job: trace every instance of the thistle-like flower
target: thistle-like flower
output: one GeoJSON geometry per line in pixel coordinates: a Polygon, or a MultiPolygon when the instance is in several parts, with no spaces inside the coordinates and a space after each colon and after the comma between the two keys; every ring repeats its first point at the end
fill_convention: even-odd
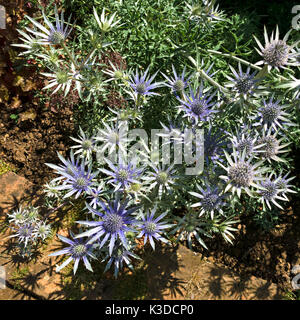
{"type": "Polygon", "coordinates": [[[92,173],[91,163],[87,164],[83,158],[81,164],[71,165],[61,156],[62,160],[66,165],[66,167],[61,167],[51,164],[46,164],[57,171],[57,173],[62,176],[57,179],[62,180],[63,178],[63,184],[54,188],[60,190],[71,190],[63,197],[65,198],[69,197],[75,194],[75,199],[79,197],[82,192],[90,193],[93,185],[93,180],[98,173],[92,173]],[[86,165],[88,166],[87,171],[85,169],[86,165]]]}
{"type": "Polygon", "coordinates": [[[35,226],[34,228],[33,235],[36,238],[42,238],[40,239],[44,240],[50,235],[51,231],[51,226],[44,221],[38,221],[35,226]]]}
{"type": "Polygon", "coordinates": [[[71,176],[71,175],[65,180],[62,186],[57,187],[57,189],[62,190],[71,190],[63,197],[65,198],[69,197],[75,194],[75,199],[76,199],[80,196],[82,192],[86,192],[89,193],[93,184],[93,181],[92,181],[97,174],[95,173],[91,173],[91,166],[90,168],[89,166],[87,171],[85,171],[85,165],[83,162],[82,164],[79,168],[78,166],[78,170],[75,174],[75,176],[71,176]]]}
{"type": "Polygon", "coordinates": [[[184,91],[184,90],[188,85],[188,80],[189,79],[185,80],[185,67],[180,77],[177,73],[174,66],[172,64],[172,69],[174,77],[170,77],[170,78],[163,73],[161,71],[161,74],[165,77],[167,81],[164,85],[172,89],[172,93],[179,93],[179,94],[184,91]]]}
{"type": "Polygon", "coordinates": [[[291,143],[287,143],[282,145],[280,143],[285,139],[284,135],[281,139],[277,139],[278,131],[273,132],[272,134],[272,128],[271,126],[268,130],[264,129],[262,131],[262,136],[257,140],[257,144],[259,145],[263,145],[262,150],[259,154],[260,158],[264,158],[269,162],[271,162],[271,160],[278,161],[282,161],[284,162],[285,160],[279,157],[279,154],[288,152],[290,150],[284,148],[288,146],[291,143]]]}
{"type": "MultiPolygon", "coordinates": [[[[59,44],[65,41],[71,32],[73,27],[64,26],[64,15],[62,11],[60,19],[57,11],[57,7],[55,5],[55,13],[56,25],[54,25],[49,21],[44,12],[42,12],[43,17],[45,24],[50,28],[48,29],[41,24],[30,17],[26,16],[41,32],[36,31],[28,28],[25,29],[29,32],[37,36],[42,38],[37,39],[38,43],[43,45],[47,44],[54,45],[59,44]]],[[[70,24],[71,15],[68,20],[68,24],[70,24]]]]}
{"type": "Polygon", "coordinates": [[[228,172],[226,176],[223,175],[219,177],[224,180],[227,184],[224,192],[231,190],[234,195],[235,191],[240,198],[240,196],[242,191],[245,191],[248,195],[252,196],[250,188],[253,187],[258,188],[257,182],[264,179],[261,174],[267,170],[263,167],[259,168],[259,166],[265,161],[260,161],[254,164],[251,164],[253,157],[249,157],[246,161],[246,154],[245,149],[242,154],[237,153],[237,152],[233,147],[233,160],[225,150],[224,152],[225,156],[228,162],[228,167],[226,167],[220,162],[218,162],[221,167],[228,172]]]}
{"type": "Polygon", "coordinates": [[[288,201],[288,199],[279,195],[283,190],[279,188],[278,182],[277,179],[273,181],[269,178],[265,180],[260,182],[258,193],[263,204],[264,206],[265,202],[270,210],[271,210],[271,206],[270,202],[271,202],[277,206],[278,208],[283,209],[277,202],[276,200],[279,200],[288,201]]]}
{"type": "Polygon", "coordinates": [[[105,81],[108,82],[114,80],[114,81],[123,80],[128,80],[129,78],[129,77],[125,72],[123,68],[121,68],[119,69],[114,66],[110,60],[109,59],[109,63],[112,68],[112,70],[102,70],[102,72],[112,77],[105,81]]]}
{"type": "Polygon", "coordinates": [[[242,155],[242,154],[245,150],[246,156],[247,157],[252,156],[258,152],[262,152],[261,148],[262,148],[263,144],[257,144],[258,134],[253,132],[253,130],[252,130],[246,126],[244,126],[242,130],[237,129],[236,131],[236,135],[231,134],[230,139],[232,143],[233,148],[235,148],[238,153],[242,155]]]}
{"type": "Polygon", "coordinates": [[[238,64],[239,72],[239,73],[235,71],[233,67],[231,65],[229,66],[233,74],[234,78],[230,77],[231,76],[226,76],[231,82],[226,84],[226,88],[227,87],[233,90],[236,94],[236,95],[241,96],[245,99],[249,96],[253,94],[255,89],[257,88],[257,83],[260,79],[255,79],[256,73],[257,72],[252,72],[254,73],[250,74],[250,67],[247,67],[247,69],[245,73],[243,73],[241,65],[241,63],[238,64]]]}
{"type": "Polygon", "coordinates": [[[279,128],[283,129],[284,126],[290,126],[294,124],[288,119],[289,115],[289,114],[284,111],[288,106],[284,105],[280,105],[280,100],[273,102],[273,96],[272,96],[269,101],[270,102],[266,102],[263,98],[263,102],[264,106],[259,108],[258,111],[258,122],[253,125],[261,125],[263,126],[265,130],[270,127],[272,127],[275,131],[279,128]]]}
{"type": "Polygon", "coordinates": [[[100,204],[100,196],[102,192],[103,194],[104,183],[101,182],[98,186],[97,188],[92,188],[87,196],[88,199],[90,199],[89,205],[93,208],[96,209],[100,204]]]}
{"type": "Polygon", "coordinates": [[[155,218],[156,209],[158,208],[154,207],[154,209],[150,212],[152,213],[147,212],[146,217],[143,214],[142,218],[142,222],[139,223],[139,228],[140,226],[141,230],[137,238],[144,236],[144,245],[147,243],[148,239],[154,251],[155,249],[155,244],[154,239],[161,241],[168,244],[168,240],[161,236],[162,231],[173,226],[173,224],[167,224],[164,222],[158,222],[162,219],[167,215],[167,212],[165,212],[159,216],[155,218]]]}
{"type": "Polygon", "coordinates": [[[135,230],[130,227],[136,221],[129,215],[138,209],[136,208],[127,208],[128,200],[126,200],[121,203],[118,196],[117,196],[115,201],[107,204],[107,205],[101,201],[100,205],[104,213],[95,210],[87,205],[87,206],[91,212],[100,217],[100,221],[77,221],[78,223],[89,226],[93,227],[93,228],[76,236],[76,238],[88,236],[88,237],[92,236],[88,243],[92,243],[98,240],[103,236],[100,243],[100,248],[102,248],[106,242],[110,239],[109,244],[109,254],[112,255],[116,240],[119,239],[125,248],[128,248],[128,245],[126,237],[126,232],[135,232],[135,230]]]}
{"type": "Polygon", "coordinates": [[[201,186],[197,185],[197,186],[201,194],[196,192],[188,192],[192,195],[196,197],[201,199],[200,201],[190,206],[193,207],[201,207],[199,216],[203,215],[204,213],[208,213],[211,215],[211,219],[214,219],[214,213],[217,212],[223,214],[223,212],[222,207],[225,206],[224,198],[225,196],[219,189],[218,187],[211,188],[207,183],[206,186],[205,191],[201,186]]]}
{"type": "Polygon", "coordinates": [[[17,224],[15,225],[20,225],[24,224],[27,219],[27,210],[21,207],[20,205],[20,207],[12,212],[7,214],[9,222],[12,223],[17,224]]]}
{"type": "Polygon", "coordinates": [[[56,252],[49,254],[49,256],[53,256],[64,255],[64,254],[69,255],[69,258],[64,261],[61,265],[56,267],[56,272],[58,272],[65,267],[72,261],[74,261],[74,265],[73,270],[74,274],[76,273],[80,260],[82,259],[86,268],[87,269],[93,272],[92,268],[88,259],[88,257],[90,257],[94,259],[96,259],[96,258],[92,252],[92,245],[87,243],[81,239],[75,239],[73,233],[70,232],[71,236],[74,240],[71,240],[67,238],[60,235],[58,235],[58,238],[62,241],[70,245],[70,246],[56,252]]]}
{"type": "Polygon", "coordinates": [[[196,239],[199,243],[201,245],[205,248],[208,249],[206,245],[200,235],[204,235],[209,237],[209,234],[201,227],[205,227],[205,223],[196,215],[193,212],[189,212],[186,214],[181,218],[176,216],[177,223],[176,227],[170,232],[170,234],[174,234],[179,233],[179,234],[176,240],[177,242],[183,240],[187,240],[188,246],[192,251],[192,238],[196,238],[196,239]]]}
{"type": "Polygon", "coordinates": [[[143,75],[139,75],[137,68],[136,70],[136,74],[132,77],[131,75],[129,84],[134,91],[136,97],[136,101],[137,101],[139,96],[145,96],[160,95],[157,93],[150,90],[152,90],[161,86],[161,83],[152,83],[157,74],[157,72],[152,76],[150,77],[148,76],[149,66],[144,73],[143,75]]]}
{"type": "Polygon", "coordinates": [[[106,161],[112,171],[110,171],[105,169],[101,169],[99,170],[103,172],[113,178],[107,182],[114,184],[112,185],[115,185],[115,191],[122,189],[122,190],[130,188],[131,184],[138,183],[138,180],[136,180],[142,173],[143,172],[143,168],[136,168],[136,164],[134,161],[127,164],[125,164],[122,159],[118,165],[119,166],[114,166],[112,162],[106,159],[106,161]]]}
{"type": "Polygon", "coordinates": [[[155,171],[153,172],[148,172],[148,176],[141,177],[147,182],[150,183],[149,189],[158,188],[158,191],[160,195],[162,194],[165,189],[169,192],[171,192],[171,188],[175,183],[175,179],[179,177],[173,174],[177,171],[174,168],[174,164],[168,167],[167,169],[165,165],[159,165],[161,164],[156,165],[152,163],[149,163],[149,166],[155,171]]]}
{"type": "MultiPolygon", "coordinates": [[[[70,90],[72,83],[75,78],[74,77],[74,72],[72,72],[66,70],[62,69],[52,73],[40,73],[46,77],[51,78],[48,85],[47,85],[43,88],[44,90],[49,89],[55,86],[57,86],[56,87],[52,93],[52,95],[59,91],[60,89],[65,92],[64,93],[65,98],[66,97],[70,90]]],[[[74,65],[73,68],[74,70],[74,65]]]]}
{"type": "Polygon", "coordinates": [[[38,207],[30,206],[28,206],[25,211],[25,214],[28,222],[30,223],[34,223],[38,221],[39,219],[39,212],[38,207]]]}
{"type": "Polygon", "coordinates": [[[182,103],[181,107],[185,113],[184,117],[189,117],[193,122],[197,123],[200,121],[207,121],[210,117],[212,113],[216,113],[217,111],[212,109],[216,104],[210,100],[212,100],[216,93],[209,96],[208,92],[204,93],[203,82],[197,90],[195,94],[190,87],[190,96],[186,96],[184,100],[177,98],[182,103]]]}
{"type": "Polygon", "coordinates": [[[217,22],[217,21],[224,20],[224,16],[223,11],[218,11],[219,5],[215,6],[215,4],[216,0],[202,0],[200,4],[198,0],[198,2],[191,5],[190,4],[186,2],[186,6],[187,12],[189,16],[189,19],[194,21],[200,24],[204,24],[205,25],[217,22]]]}
{"type": "Polygon", "coordinates": [[[266,64],[269,72],[273,66],[277,71],[280,68],[286,69],[286,66],[292,65],[292,66],[300,64],[292,59],[297,55],[297,54],[293,48],[297,46],[299,42],[298,41],[292,45],[288,45],[287,42],[291,30],[284,36],[283,40],[279,40],[279,29],[276,25],[276,32],[271,34],[270,39],[268,37],[267,31],[265,27],[264,28],[265,48],[254,35],[254,37],[258,45],[260,50],[256,48],[257,52],[261,55],[263,59],[256,63],[256,65],[266,64]]]}
{"type": "Polygon", "coordinates": [[[111,127],[107,124],[108,123],[103,122],[105,129],[99,129],[97,136],[94,139],[103,143],[102,147],[100,149],[101,154],[103,154],[107,149],[109,154],[111,154],[118,151],[118,147],[119,148],[121,152],[126,153],[125,148],[127,144],[131,141],[127,138],[127,133],[128,128],[126,124],[125,125],[121,122],[116,124],[111,127]]]}
{"type": "Polygon", "coordinates": [[[113,21],[116,15],[116,12],[112,14],[110,18],[109,19],[105,17],[105,8],[103,8],[100,19],[95,8],[93,8],[95,18],[99,27],[103,33],[109,32],[109,31],[117,25],[120,21],[121,20],[118,20],[114,22],[113,21]]]}
{"type": "Polygon", "coordinates": [[[21,44],[14,44],[10,45],[13,46],[27,49],[27,51],[22,52],[18,55],[20,56],[33,53],[37,53],[41,47],[41,45],[39,41],[35,38],[34,39],[31,35],[27,34],[21,30],[17,29],[17,31],[21,34],[19,35],[23,36],[18,38],[24,42],[21,44]]]}
{"type": "Polygon", "coordinates": [[[105,269],[104,272],[105,272],[110,269],[111,265],[114,264],[114,275],[116,279],[117,277],[119,272],[123,267],[123,263],[125,262],[128,267],[133,271],[133,267],[130,258],[141,259],[137,255],[130,251],[124,248],[120,242],[118,241],[111,255],[107,255],[107,257],[106,258],[102,260],[102,262],[106,260],[107,259],[109,259],[105,269]]]}
{"type": "Polygon", "coordinates": [[[282,176],[281,172],[278,176],[275,176],[276,186],[280,191],[278,194],[288,200],[286,193],[298,193],[292,189],[294,186],[288,183],[296,177],[292,177],[288,178],[289,172],[282,176]]]}
{"type": "Polygon", "coordinates": [[[94,150],[95,142],[95,138],[93,137],[88,137],[84,132],[80,126],[79,128],[80,132],[79,139],[71,137],[71,139],[80,144],[70,147],[73,149],[78,149],[74,154],[74,155],[79,154],[81,154],[82,157],[88,159],[86,160],[90,160],[92,155],[92,153],[95,149],[94,150]]]}
{"type": "Polygon", "coordinates": [[[146,185],[145,182],[141,182],[141,181],[137,183],[132,183],[128,189],[126,189],[126,192],[135,199],[135,200],[138,204],[142,199],[142,198],[147,200],[147,201],[151,202],[151,201],[147,195],[149,192],[149,186],[146,185]]]}
{"type": "Polygon", "coordinates": [[[33,224],[29,223],[24,223],[24,224],[17,226],[17,228],[14,234],[8,237],[10,238],[17,237],[19,242],[22,243],[24,243],[24,247],[25,247],[29,244],[27,243],[30,242],[34,240],[34,228],[33,224]]]}

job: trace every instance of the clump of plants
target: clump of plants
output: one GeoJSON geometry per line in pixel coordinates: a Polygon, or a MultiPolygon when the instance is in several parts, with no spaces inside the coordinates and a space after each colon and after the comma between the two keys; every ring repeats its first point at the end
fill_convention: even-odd
{"type": "Polygon", "coordinates": [[[30,257],[40,246],[45,240],[51,236],[51,226],[39,213],[39,207],[29,206],[23,208],[20,206],[19,208],[8,214],[9,225],[13,232],[13,234],[8,237],[17,239],[17,247],[21,256],[25,256],[30,257]]]}
{"type": "MultiPolygon", "coordinates": [[[[55,20],[43,14],[42,22],[27,16],[32,26],[19,31],[27,54],[39,57],[50,71],[42,73],[48,80],[45,90],[63,91],[66,98],[76,90],[82,100],[92,105],[105,91],[109,81],[128,102],[128,107],[119,110],[111,109],[102,110],[100,105],[97,115],[102,114],[103,118],[86,131],[79,127],[77,137],[72,137],[74,144],[67,158],[58,153],[59,164],[46,164],[56,172],[57,177],[48,184],[46,190],[52,207],[74,198],[86,199],[85,211],[88,215],[87,219],[77,221],[82,231],[77,234],[70,233],[70,238],[57,235],[66,246],[61,250],[50,255],[66,255],[67,259],[58,267],[58,271],[73,261],[75,273],[81,260],[88,270],[92,271],[92,259],[106,263],[106,270],[114,266],[115,277],[125,264],[132,269],[132,261],[139,258],[136,253],[138,238],[142,239],[145,246],[149,243],[154,251],[158,242],[169,244],[171,236],[176,241],[186,241],[191,249],[197,243],[209,250],[206,239],[221,234],[226,242],[233,243],[236,226],[241,215],[251,211],[255,221],[262,221],[258,217],[271,216],[285,208],[290,193],[296,193],[296,188],[292,185],[290,147],[299,133],[297,121],[300,81],[292,74],[299,69],[298,42],[289,41],[290,32],[282,37],[277,26],[271,35],[264,29],[264,44],[255,38],[261,60],[254,64],[238,56],[203,47],[196,48],[195,54],[185,51],[185,59],[175,66],[167,56],[164,61],[169,66],[164,70],[153,70],[151,65],[141,66],[137,65],[128,70],[112,64],[102,69],[98,64],[104,49],[114,44],[106,42],[106,37],[112,29],[126,26],[126,21],[119,20],[117,11],[113,13],[93,8],[96,29],[89,29],[84,32],[92,50],[75,54],[76,41],[69,37],[72,29],[71,20],[65,22],[63,12],[59,14],[55,8],[55,20]],[[168,112],[168,121],[152,123],[151,113],[165,114],[165,108],[168,112]],[[228,64],[228,68],[222,72],[214,66],[222,62],[228,64]]],[[[228,23],[225,13],[219,11],[214,1],[203,1],[203,4],[189,4],[178,23],[184,20],[190,23],[202,33],[228,23]]]]}

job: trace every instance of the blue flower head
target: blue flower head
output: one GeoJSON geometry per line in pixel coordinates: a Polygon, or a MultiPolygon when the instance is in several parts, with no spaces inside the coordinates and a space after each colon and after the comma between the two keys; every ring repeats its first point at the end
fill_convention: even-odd
{"type": "MultiPolygon", "coordinates": [[[[125,262],[130,269],[133,270],[133,267],[130,258],[132,257],[136,259],[141,259],[137,255],[125,248],[124,247],[118,240],[115,246],[111,255],[107,255],[105,259],[104,258],[102,262],[106,260],[107,259],[109,259],[104,271],[105,273],[110,268],[113,263],[114,265],[114,275],[116,279],[117,277],[119,272],[123,267],[123,263],[125,262]]],[[[132,249],[131,247],[130,250],[132,249]]]]}
{"type": "Polygon", "coordinates": [[[117,166],[113,165],[112,162],[106,159],[106,161],[112,171],[110,171],[105,169],[101,169],[101,171],[108,175],[112,177],[112,179],[108,182],[116,185],[115,187],[115,191],[119,190],[120,189],[129,189],[132,184],[134,183],[138,183],[138,180],[136,180],[141,174],[143,170],[143,169],[136,168],[135,164],[134,162],[130,162],[126,164],[122,161],[119,162],[121,163],[117,166]]]}
{"type": "Polygon", "coordinates": [[[161,86],[161,84],[159,83],[155,83],[151,84],[157,74],[157,71],[151,78],[147,77],[149,69],[149,67],[148,67],[143,75],[139,76],[138,70],[136,70],[136,74],[135,76],[130,78],[131,82],[129,82],[130,85],[136,94],[145,96],[158,95],[160,94],[150,91],[156,88],[161,86]]]}
{"type": "Polygon", "coordinates": [[[57,273],[58,272],[66,266],[73,260],[74,261],[74,265],[73,270],[75,275],[76,272],[80,261],[82,259],[85,265],[86,269],[93,271],[89,262],[88,257],[90,257],[96,259],[92,252],[92,245],[87,243],[82,239],[75,239],[73,234],[74,233],[70,232],[71,235],[74,240],[71,240],[63,236],[59,235],[58,236],[60,240],[70,245],[69,247],[63,249],[56,252],[50,254],[49,256],[54,256],[63,255],[65,254],[70,256],[68,259],[63,262],[60,266],[56,268],[57,273]]]}
{"type": "Polygon", "coordinates": [[[238,95],[242,95],[246,100],[247,95],[252,95],[257,87],[257,83],[261,80],[259,79],[255,79],[256,73],[257,72],[252,72],[254,73],[250,74],[250,67],[248,67],[245,73],[243,73],[242,68],[240,62],[238,66],[239,70],[239,73],[235,71],[233,67],[231,65],[230,68],[234,76],[234,78],[227,76],[227,77],[231,82],[227,84],[227,87],[232,88],[238,95]]]}
{"type": "Polygon", "coordinates": [[[103,191],[104,184],[100,184],[97,188],[91,188],[90,192],[87,197],[90,201],[89,205],[93,208],[96,209],[100,204],[100,195],[103,191]]]}
{"type": "Polygon", "coordinates": [[[15,234],[10,236],[10,238],[15,237],[17,237],[19,242],[22,243],[24,243],[24,247],[25,247],[29,244],[27,243],[31,241],[34,239],[34,226],[30,223],[25,223],[21,225],[20,225],[16,231],[16,233],[15,234]]]}
{"type": "MultiPolygon", "coordinates": [[[[37,36],[41,37],[42,38],[38,39],[39,43],[44,44],[50,44],[55,45],[65,41],[71,32],[73,27],[69,28],[68,26],[64,26],[64,15],[62,11],[61,16],[60,18],[57,9],[56,5],[55,7],[55,15],[56,21],[55,25],[51,23],[47,17],[46,16],[44,12],[42,12],[45,24],[47,25],[49,29],[48,29],[41,24],[30,17],[26,16],[41,32],[39,32],[26,28],[27,31],[37,36]]],[[[68,25],[70,22],[71,16],[70,16],[68,21],[68,25]]]]}
{"type": "Polygon", "coordinates": [[[269,101],[270,102],[266,102],[263,98],[263,103],[264,105],[258,109],[258,122],[253,125],[262,125],[266,129],[270,127],[272,127],[275,131],[279,128],[283,129],[284,126],[289,126],[294,124],[289,120],[289,115],[288,113],[284,111],[287,107],[286,105],[280,105],[280,100],[274,101],[273,100],[274,97],[272,96],[269,101]]]}
{"type": "Polygon", "coordinates": [[[141,231],[137,237],[139,238],[143,236],[144,236],[144,244],[146,244],[149,237],[149,241],[154,251],[155,247],[154,239],[159,240],[166,243],[169,241],[160,235],[163,231],[165,229],[169,228],[174,225],[170,224],[166,224],[165,222],[160,222],[160,220],[164,218],[166,216],[167,212],[166,212],[155,218],[156,207],[151,211],[151,215],[149,212],[146,216],[142,216],[142,221],[139,225],[141,229],[141,231]]]}
{"type": "Polygon", "coordinates": [[[211,217],[211,219],[214,219],[214,213],[216,212],[223,213],[222,207],[225,206],[224,197],[226,196],[219,190],[218,186],[213,188],[206,183],[206,188],[204,189],[200,186],[198,184],[198,188],[201,193],[191,192],[189,193],[192,195],[200,199],[200,201],[190,206],[193,207],[199,207],[199,205],[201,209],[200,214],[201,215],[205,213],[210,213],[211,217]]]}
{"type": "Polygon", "coordinates": [[[190,93],[189,97],[186,97],[186,101],[181,99],[177,99],[182,103],[182,108],[185,113],[184,117],[189,117],[193,122],[197,123],[200,121],[207,121],[210,117],[212,113],[216,113],[217,111],[212,109],[215,105],[215,103],[211,101],[216,93],[209,96],[208,93],[204,94],[204,87],[202,82],[196,93],[190,88],[190,93]]]}
{"type": "Polygon", "coordinates": [[[129,200],[126,200],[121,203],[117,194],[116,200],[105,205],[101,200],[100,205],[103,211],[104,212],[100,212],[95,210],[87,205],[87,206],[91,212],[100,217],[100,221],[78,221],[78,223],[93,227],[95,227],[77,236],[76,238],[87,236],[89,237],[92,236],[88,243],[92,243],[99,240],[102,237],[100,244],[101,249],[109,239],[109,252],[111,256],[116,241],[118,238],[126,249],[128,246],[126,238],[126,232],[134,232],[136,231],[129,226],[134,225],[135,221],[130,215],[138,208],[132,208],[130,209],[126,208],[129,200]]]}
{"type": "Polygon", "coordinates": [[[170,88],[171,88],[173,93],[179,93],[183,91],[188,85],[188,80],[185,80],[185,67],[180,77],[177,73],[173,65],[172,64],[172,68],[174,76],[175,77],[170,77],[170,78],[163,73],[161,72],[164,77],[166,78],[167,82],[165,85],[166,86],[170,88]]]}

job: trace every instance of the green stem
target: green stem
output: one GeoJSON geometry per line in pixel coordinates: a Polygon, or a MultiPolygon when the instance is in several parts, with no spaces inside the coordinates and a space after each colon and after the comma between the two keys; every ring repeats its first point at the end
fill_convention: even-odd
{"type": "Polygon", "coordinates": [[[140,94],[137,95],[137,99],[136,108],[138,109],[140,106],[142,95],[140,94]]]}
{"type": "Polygon", "coordinates": [[[255,69],[261,71],[259,70],[263,69],[247,61],[237,57],[230,54],[223,53],[218,51],[208,49],[207,52],[219,55],[230,58],[236,61],[240,62],[245,65],[249,66],[255,69]]]}
{"type": "Polygon", "coordinates": [[[77,67],[78,69],[78,65],[73,56],[68,49],[65,43],[63,42],[61,42],[62,47],[73,63],[76,69],[77,67]]]}
{"type": "Polygon", "coordinates": [[[194,65],[197,69],[197,72],[199,72],[200,76],[209,82],[215,87],[225,94],[229,91],[228,90],[219,84],[211,78],[199,67],[197,61],[196,63],[195,59],[190,56],[188,58],[194,65]]]}
{"type": "Polygon", "coordinates": [[[103,44],[102,43],[104,33],[102,30],[99,40],[100,41],[94,44],[92,49],[89,53],[85,59],[81,64],[79,68],[80,70],[83,67],[90,57],[95,52],[96,48],[99,44],[99,43],[103,44]]]}
{"type": "Polygon", "coordinates": [[[89,53],[83,62],[80,64],[79,69],[82,69],[83,67],[86,63],[90,57],[95,52],[96,48],[94,46],[93,48],[89,53]]]}

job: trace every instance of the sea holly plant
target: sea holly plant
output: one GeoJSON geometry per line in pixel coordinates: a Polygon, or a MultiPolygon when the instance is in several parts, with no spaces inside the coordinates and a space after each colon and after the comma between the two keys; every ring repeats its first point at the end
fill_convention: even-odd
{"type": "Polygon", "coordinates": [[[17,244],[20,251],[20,255],[25,256],[31,256],[46,239],[51,236],[51,225],[47,222],[47,218],[44,218],[39,214],[39,207],[29,206],[24,207],[20,206],[7,215],[10,227],[14,233],[8,237],[12,238],[17,239],[17,244]]]}
{"type": "MultiPolygon", "coordinates": [[[[196,251],[201,247],[207,250],[217,234],[221,235],[225,241],[234,245],[234,238],[240,216],[254,213],[254,217],[270,214],[275,207],[283,211],[291,194],[298,192],[289,174],[293,167],[288,148],[299,134],[299,110],[294,107],[299,93],[299,80],[294,76],[299,69],[297,57],[297,43],[289,40],[292,30],[280,41],[278,26],[270,37],[264,29],[265,46],[256,38],[262,60],[257,63],[231,53],[201,47],[193,51],[177,46],[178,55],[165,57],[164,65],[169,67],[154,70],[154,63],[134,64],[128,66],[110,61],[103,67],[101,58],[104,49],[113,46],[114,29],[121,27],[119,32],[126,30],[126,21],[119,20],[117,11],[97,7],[93,9],[93,26],[98,28],[84,33],[89,51],[77,50],[75,38],[76,25],[64,22],[64,16],[55,9],[55,23],[43,13],[43,21],[29,20],[33,26],[19,31],[25,52],[20,54],[36,55],[49,70],[42,73],[48,80],[46,88],[54,92],[63,91],[66,98],[76,90],[83,101],[88,101],[94,117],[101,120],[91,127],[83,118],[76,134],[69,138],[73,145],[65,157],[58,152],[57,160],[47,164],[57,176],[45,185],[46,200],[52,211],[73,199],[82,200],[85,204],[81,219],[76,221],[82,230],[77,234],[70,233],[70,238],[58,236],[67,246],[51,256],[66,255],[66,259],[58,268],[58,272],[71,262],[75,273],[80,262],[91,272],[95,263],[106,263],[105,271],[113,267],[115,276],[125,267],[132,268],[136,260],[142,258],[143,250],[153,250],[159,245],[169,245],[181,241],[196,251]],[[126,102],[122,108],[105,108],[102,97],[110,90],[119,94],[126,102]],[[49,55],[54,56],[56,52],[59,58],[49,63],[49,55]],[[197,139],[200,132],[205,139],[197,139]],[[187,170],[196,164],[196,170],[187,170]]],[[[186,2],[186,10],[176,23],[192,24],[199,32],[199,38],[221,24],[226,25],[228,20],[215,1],[186,2]]],[[[13,224],[21,223],[25,228],[18,232],[19,241],[28,244],[31,234],[36,234],[25,218],[15,212],[13,224]]]]}

